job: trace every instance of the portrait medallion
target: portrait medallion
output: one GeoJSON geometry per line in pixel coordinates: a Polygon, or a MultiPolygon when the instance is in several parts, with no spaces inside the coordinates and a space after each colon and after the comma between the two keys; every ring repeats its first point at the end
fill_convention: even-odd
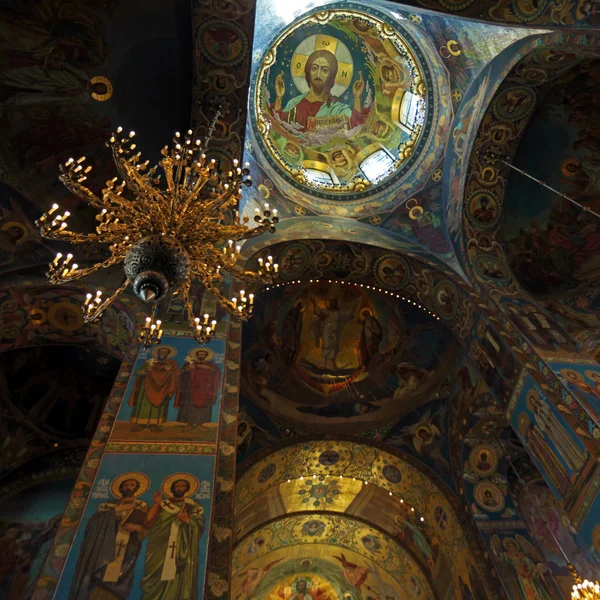
{"type": "Polygon", "coordinates": [[[481,444],[472,450],[468,457],[469,465],[473,472],[480,476],[485,477],[494,473],[498,465],[498,456],[496,451],[490,444],[481,444]]]}
{"type": "Polygon", "coordinates": [[[490,512],[499,512],[503,510],[505,506],[505,496],[497,485],[489,481],[479,481],[474,487],[473,496],[478,506],[484,510],[490,512]]]}
{"type": "Polygon", "coordinates": [[[374,269],[374,275],[378,284],[387,289],[393,291],[397,291],[405,287],[408,282],[411,272],[410,268],[404,259],[397,255],[383,255],[375,262],[374,269]]]}

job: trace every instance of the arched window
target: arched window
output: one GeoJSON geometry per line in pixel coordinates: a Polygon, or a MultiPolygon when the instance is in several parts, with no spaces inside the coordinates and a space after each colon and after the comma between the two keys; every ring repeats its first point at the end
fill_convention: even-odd
{"type": "Polygon", "coordinates": [[[405,127],[412,132],[416,125],[418,113],[419,101],[419,97],[411,92],[406,91],[404,94],[401,105],[400,112],[400,123],[405,127]]]}

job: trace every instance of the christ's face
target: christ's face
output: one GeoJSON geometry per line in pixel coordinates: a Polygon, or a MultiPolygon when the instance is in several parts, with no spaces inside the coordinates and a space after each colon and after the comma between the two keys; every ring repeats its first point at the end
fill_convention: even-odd
{"type": "Polygon", "coordinates": [[[318,57],[312,64],[310,70],[310,88],[317,93],[321,93],[324,89],[327,81],[330,75],[331,69],[327,60],[322,57],[318,57]]]}
{"type": "Polygon", "coordinates": [[[179,480],[173,483],[172,490],[173,496],[176,498],[182,498],[188,490],[189,488],[187,481],[183,480],[179,480]]]}
{"type": "Polygon", "coordinates": [[[303,580],[301,580],[297,582],[297,586],[296,587],[298,593],[305,593],[306,591],[306,582],[303,580]]]}

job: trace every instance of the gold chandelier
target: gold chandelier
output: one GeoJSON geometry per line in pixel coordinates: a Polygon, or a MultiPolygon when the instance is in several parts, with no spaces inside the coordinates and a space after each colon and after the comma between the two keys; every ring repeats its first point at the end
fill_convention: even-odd
{"type": "Polygon", "coordinates": [[[600,584],[597,582],[592,582],[586,579],[582,581],[579,575],[573,565],[569,564],[568,567],[575,581],[571,595],[571,600],[600,600],[600,584]]]}
{"type": "MultiPolygon", "coordinates": [[[[73,261],[73,255],[58,253],[49,267],[47,277],[54,284],[76,281],[100,270],[120,263],[124,265],[125,281],[110,297],[103,299],[101,290],[87,296],[82,308],[85,322],[95,322],[130,284],[138,297],[152,306],[153,310],[139,336],[146,346],[159,342],[163,332],[158,316],[158,302],[170,294],[181,294],[189,324],[198,342],[203,345],[214,335],[216,320],[205,313],[202,317],[194,316],[190,297],[192,281],[198,279],[225,310],[244,321],[252,314],[254,295],[241,289],[237,297],[227,298],[218,287],[225,273],[239,285],[242,281],[253,286],[270,283],[278,268],[271,256],[259,259],[256,270],[246,270],[239,265],[241,241],[274,230],[278,219],[276,210],[265,204],[263,211],[256,209],[255,227],[249,228],[246,215],[240,223],[238,210],[243,187],[252,185],[247,162],[243,169],[236,158],[230,171],[223,171],[214,159],[208,160],[201,140],[193,140],[191,129],[183,137],[177,131],[171,148],[164,146],[159,164],[148,169],[149,161],[141,162],[141,152],[135,153],[134,132],[124,135],[120,126],[107,143],[111,149],[121,181],[117,177],[107,181],[100,197],[83,185],[92,166],[85,165],[86,158],[70,159],[61,167],[60,181],[73,193],[99,210],[94,233],[74,233],[67,229],[68,211],[60,215],[56,204],[36,222],[43,237],[80,244],[108,244],[110,257],[88,268],[80,268],[73,261]],[[157,172],[159,165],[164,172],[165,184],[157,172]],[[127,188],[131,195],[123,195],[127,188]]],[[[216,114],[207,137],[211,136],[219,113],[216,114]]]]}

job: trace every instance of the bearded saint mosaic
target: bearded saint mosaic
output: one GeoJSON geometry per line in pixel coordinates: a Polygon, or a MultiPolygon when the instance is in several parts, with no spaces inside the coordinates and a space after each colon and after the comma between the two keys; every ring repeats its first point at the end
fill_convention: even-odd
{"type": "Polygon", "coordinates": [[[390,25],[370,14],[348,10],[334,9],[315,13],[301,20],[281,35],[264,57],[255,88],[255,106],[259,143],[266,151],[267,158],[287,180],[307,186],[327,197],[364,191],[391,178],[410,157],[423,128],[427,89],[419,62],[406,40],[390,25]]]}

